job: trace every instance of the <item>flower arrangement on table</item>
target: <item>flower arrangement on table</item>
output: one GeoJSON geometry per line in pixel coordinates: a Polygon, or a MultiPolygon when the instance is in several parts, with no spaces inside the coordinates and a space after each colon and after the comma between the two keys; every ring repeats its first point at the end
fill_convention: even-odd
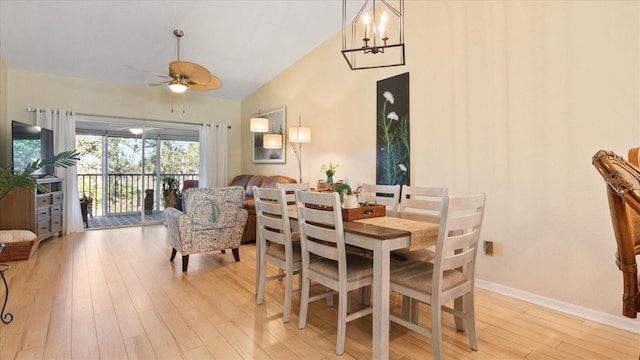
{"type": "Polygon", "coordinates": [[[335,164],[335,165],[331,162],[330,161],[328,166],[327,167],[324,163],[321,168],[321,172],[324,172],[327,177],[326,183],[333,183],[333,176],[335,173],[336,169],[339,165],[340,164],[335,164]]]}

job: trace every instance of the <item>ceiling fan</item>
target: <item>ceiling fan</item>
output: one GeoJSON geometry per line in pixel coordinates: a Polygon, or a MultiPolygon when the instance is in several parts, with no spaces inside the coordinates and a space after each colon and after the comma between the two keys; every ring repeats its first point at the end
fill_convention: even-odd
{"type": "Polygon", "coordinates": [[[177,54],[177,60],[169,63],[169,76],[158,74],[156,75],[170,80],[148,84],[150,86],[157,86],[167,84],[172,91],[177,93],[181,93],[187,90],[202,91],[214,90],[222,87],[222,83],[220,79],[212,74],[204,67],[195,63],[180,60],[180,39],[185,35],[182,30],[177,29],[173,31],[178,41],[177,54]]]}

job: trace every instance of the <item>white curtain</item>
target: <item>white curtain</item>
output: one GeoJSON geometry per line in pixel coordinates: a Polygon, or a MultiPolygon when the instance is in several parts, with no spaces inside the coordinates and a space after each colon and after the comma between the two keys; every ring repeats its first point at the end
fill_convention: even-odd
{"type": "Polygon", "coordinates": [[[200,156],[199,187],[222,187],[227,186],[228,176],[228,133],[229,127],[226,125],[202,125],[199,135],[200,139],[200,156]]]}
{"type": "MultiPolygon", "coordinates": [[[[36,109],[36,125],[45,128],[50,129],[54,131],[54,153],[57,154],[61,152],[76,149],[75,134],[76,123],[75,118],[75,113],[71,111],[51,109],[44,110],[36,109]]],[[[78,194],[77,171],[77,167],[73,166],[68,168],[56,168],[56,175],[64,179],[63,184],[64,197],[63,208],[63,234],[74,233],[84,231],[78,194]]]]}

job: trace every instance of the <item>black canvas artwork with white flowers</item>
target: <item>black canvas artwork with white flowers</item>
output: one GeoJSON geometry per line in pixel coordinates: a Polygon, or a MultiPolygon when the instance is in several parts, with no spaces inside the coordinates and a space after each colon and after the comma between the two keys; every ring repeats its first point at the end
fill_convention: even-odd
{"type": "Polygon", "coordinates": [[[377,82],[377,138],[376,142],[377,152],[376,183],[388,185],[409,185],[410,171],[410,126],[409,119],[409,72],[392,77],[377,82]]]}

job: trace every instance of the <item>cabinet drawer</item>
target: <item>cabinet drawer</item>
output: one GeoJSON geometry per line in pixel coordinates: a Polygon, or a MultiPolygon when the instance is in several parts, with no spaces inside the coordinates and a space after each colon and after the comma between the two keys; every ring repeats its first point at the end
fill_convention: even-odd
{"type": "Polygon", "coordinates": [[[50,211],[50,207],[39,207],[41,208],[37,208],[36,211],[37,217],[36,215],[37,222],[42,222],[40,221],[48,220],[51,214],[50,211]]]}
{"type": "Polygon", "coordinates": [[[51,219],[51,224],[50,229],[51,233],[58,235],[58,234],[62,229],[62,216],[53,216],[51,219]]]}
{"type": "Polygon", "coordinates": [[[61,215],[62,213],[62,204],[60,203],[54,203],[50,208],[50,213],[52,217],[54,216],[61,215]]]}
{"type": "Polygon", "coordinates": [[[52,194],[51,192],[52,202],[53,204],[57,203],[61,203],[63,200],[63,193],[61,192],[53,192],[52,194]]]}
{"type": "Polygon", "coordinates": [[[46,236],[50,235],[51,224],[50,219],[46,219],[48,220],[40,221],[38,222],[36,231],[37,235],[46,236]]]}
{"type": "Polygon", "coordinates": [[[51,204],[51,198],[52,200],[51,194],[42,194],[36,196],[36,207],[39,207],[49,205],[51,204]]]}

